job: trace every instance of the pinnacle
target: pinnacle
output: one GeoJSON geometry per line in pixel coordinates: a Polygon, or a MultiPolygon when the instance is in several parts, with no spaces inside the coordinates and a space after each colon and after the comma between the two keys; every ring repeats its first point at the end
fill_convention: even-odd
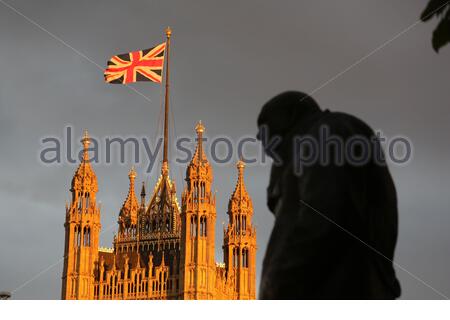
{"type": "Polygon", "coordinates": [[[136,176],[136,172],[134,167],[133,165],[129,172],[129,176],[130,180],[134,180],[136,176]]]}
{"type": "Polygon", "coordinates": [[[205,130],[205,128],[201,121],[200,119],[195,128],[195,129],[197,133],[198,134],[203,133],[205,130]]]}

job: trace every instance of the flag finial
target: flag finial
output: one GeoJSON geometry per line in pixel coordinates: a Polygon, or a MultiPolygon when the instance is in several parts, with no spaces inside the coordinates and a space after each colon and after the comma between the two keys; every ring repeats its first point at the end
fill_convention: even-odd
{"type": "Polygon", "coordinates": [[[166,34],[167,38],[170,38],[172,33],[172,31],[170,27],[167,27],[165,31],[166,31],[166,34]]]}

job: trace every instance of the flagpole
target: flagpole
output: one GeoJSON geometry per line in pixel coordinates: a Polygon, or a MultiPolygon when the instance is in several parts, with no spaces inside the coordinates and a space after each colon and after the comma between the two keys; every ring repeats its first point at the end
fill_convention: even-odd
{"type": "Polygon", "coordinates": [[[170,39],[172,32],[170,28],[171,27],[167,27],[166,32],[166,56],[165,60],[166,64],[165,69],[165,102],[164,125],[164,144],[163,155],[162,174],[167,176],[168,172],[168,128],[169,122],[168,124],[169,112],[169,66],[170,44],[170,39]]]}

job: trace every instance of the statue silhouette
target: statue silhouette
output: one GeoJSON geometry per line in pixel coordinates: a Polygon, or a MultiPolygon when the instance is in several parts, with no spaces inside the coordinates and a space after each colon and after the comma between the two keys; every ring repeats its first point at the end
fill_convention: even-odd
{"type": "Polygon", "coordinates": [[[276,218],[265,254],[259,295],[261,299],[392,299],[400,296],[400,287],[392,263],[397,237],[397,226],[398,222],[396,190],[383,156],[380,144],[374,132],[362,121],[348,114],[321,110],[312,98],[302,92],[285,92],[273,98],[264,105],[258,118],[258,138],[262,143],[267,154],[274,159],[267,194],[267,205],[276,218]],[[360,147],[354,147],[354,156],[367,156],[366,163],[339,163],[338,157],[342,150],[338,145],[354,137],[364,138],[372,142],[367,151],[360,147]],[[298,166],[304,153],[311,156],[314,147],[322,149],[315,161],[309,161],[306,165],[298,166]],[[308,144],[308,148],[297,148],[300,136],[318,140],[318,145],[308,144]],[[333,141],[322,141],[321,132],[325,127],[333,141]],[[378,153],[381,159],[372,158],[378,153]]]}

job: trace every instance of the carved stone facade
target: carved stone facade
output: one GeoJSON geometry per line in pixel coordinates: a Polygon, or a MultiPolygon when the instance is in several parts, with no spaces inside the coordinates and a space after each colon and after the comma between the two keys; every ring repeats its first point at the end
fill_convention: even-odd
{"type": "Polygon", "coordinates": [[[181,207],[177,199],[175,183],[170,178],[167,162],[163,164],[160,177],[147,204],[145,186],[142,185],[139,202],[135,190],[136,172],[132,168],[129,174],[129,191],[118,216],[118,232],[113,241],[113,249],[99,248],[100,218],[100,209],[96,201],[98,188],[96,175],[89,162],[89,138],[86,132],[82,140],[84,147],[83,159],[72,180],[72,202],[66,207],[64,267],[62,281],[62,299],[256,299],[256,230],[252,223],[253,209],[252,202],[246,190],[244,180],[244,162],[237,163],[238,175],[236,186],[230,198],[228,208],[229,223],[224,229],[223,247],[224,263],[215,262],[215,243],[216,197],[211,188],[213,181],[213,171],[203,150],[202,137],[205,128],[200,122],[196,127],[198,142],[195,153],[186,171],[186,185],[182,193],[181,207]]]}

